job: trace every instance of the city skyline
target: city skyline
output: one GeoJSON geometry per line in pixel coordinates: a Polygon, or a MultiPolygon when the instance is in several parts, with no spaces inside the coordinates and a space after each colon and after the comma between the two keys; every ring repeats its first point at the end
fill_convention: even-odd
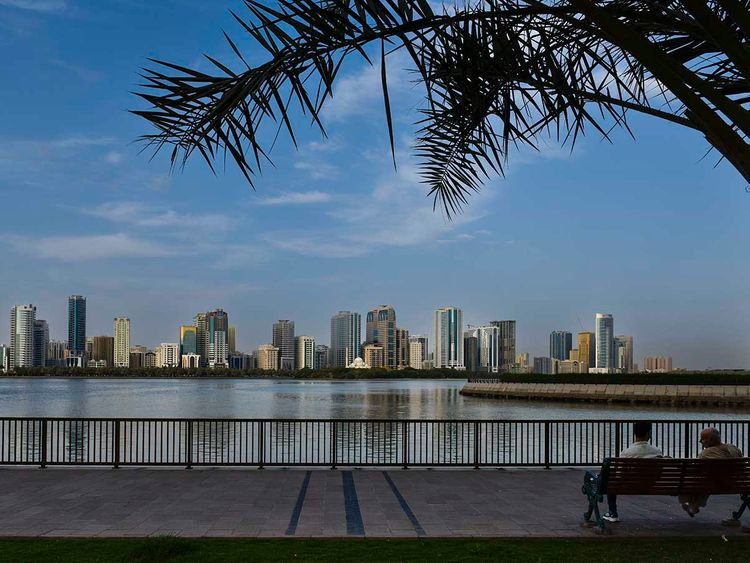
{"type": "MultiPolygon", "coordinates": [[[[506,179],[493,179],[452,223],[433,210],[409,152],[410,124],[416,116],[410,78],[395,58],[389,70],[398,170],[394,172],[382,110],[379,67],[345,65],[327,117],[328,141],[314,131],[298,130],[299,152],[282,138],[274,152],[276,168],[263,171],[253,192],[235,169],[213,175],[197,160],[171,175],[163,156],[151,162],[132,141],[145,132],[143,122],[123,111],[138,105],[131,93],[147,55],[192,64],[204,51],[217,56],[230,52],[218,28],[236,29],[224,5],[185,0],[183,16],[167,5],[122,5],[102,0],[93,19],[71,13],[86,8],[70,1],[66,9],[46,13],[0,6],[0,13],[14,28],[6,34],[5,75],[36,88],[5,88],[0,95],[6,113],[0,147],[0,189],[8,210],[30,209],[33,213],[6,213],[0,232],[4,255],[0,285],[0,319],[15,305],[32,301],[56,338],[64,338],[59,296],[80,293],[97,305],[89,314],[90,334],[107,334],[115,315],[133,319],[132,343],[177,341],[173,326],[191,322],[195,311],[224,307],[236,321],[240,350],[270,340],[267,327],[278,319],[293,318],[302,332],[320,338],[327,333],[330,314],[342,308],[365,314],[380,303],[391,303],[397,311],[399,323],[415,333],[430,333],[434,307],[457,303],[475,325],[496,319],[518,319],[518,350],[546,356],[549,330],[581,331],[595,331],[591,319],[597,311],[612,311],[623,333],[638,335],[638,355],[672,353],[681,365],[696,367],[750,367],[750,312],[747,220],[750,198],[737,174],[724,162],[717,167],[699,134],[633,115],[634,142],[623,129],[613,131],[614,146],[592,133],[581,140],[572,157],[552,139],[535,151],[513,154],[506,179]],[[84,48],[79,37],[109,46],[107,50],[84,48]]],[[[8,322],[0,320],[0,342],[9,343],[8,322]]]]}

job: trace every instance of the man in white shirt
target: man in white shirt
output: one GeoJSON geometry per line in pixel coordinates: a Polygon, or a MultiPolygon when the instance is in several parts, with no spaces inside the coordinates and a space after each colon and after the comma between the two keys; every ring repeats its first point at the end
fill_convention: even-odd
{"type": "MultiPolygon", "coordinates": [[[[634,439],[634,443],[620,452],[619,457],[632,458],[652,458],[663,457],[663,452],[658,448],[650,444],[652,426],[650,422],[637,422],[633,424],[634,439]]],[[[617,508],[617,495],[607,494],[608,508],[608,512],[601,517],[610,522],[619,522],[619,518],[617,508]]]]}

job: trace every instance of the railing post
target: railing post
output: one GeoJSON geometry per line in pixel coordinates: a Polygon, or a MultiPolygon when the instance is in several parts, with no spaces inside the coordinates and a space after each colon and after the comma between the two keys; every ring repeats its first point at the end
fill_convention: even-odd
{"type": "Polygon", "coordinates": [[[690,423],[685,421],[683,431],[684,438],[683,445],[684,450],[682,458],[683,457],[687,458],[692,457],[691,452],[692,448],[691,447],[690,423]]]}
{"type": "Polygon", "coordinates": [[[113,451],[113,468],[118,470],[120,463],[120,453],[121,431],[121,422],[118,420],[113,421],[114,428],[113,451]]]}
{"type": "Polygon", "coordinates": [[[41,422],[41,451],[40,468],[42,469],[46,468],[47,458],[47,443],[48,421],[44,418],[41,422]]]}
{"type": "Polygon", "coordinates": [[[544,455],[544,459],[545,469],[550,469],[551,445],[551,430],[549,421],[544,421],[544,438],[545,444],[544,455]]]}
{"type": "Polygon", "coordinates": [[[408,469],[408,421],[402,421],[402,455],[403,469],[408,469]]]}
{"type": "Polygon", "coordinates": [[[480,422],[476,421],[473,423],[474,429],[474,469],[477,470],[479,469],[479,461],[480,457],[479,455],[480,451],[479,450],[480,446],[479,433],[479,423],[480,422]]]}
{"type": "Polygon", "coordinates": [[[193,451],[192,452],[193,440],[193,423],[192,419],[187,421],[186,444],[186,469],[192,469],[193,451]]]}
{"type": "Polygon", "coordinates": [[[336,469],[337,453],[338,453],[337,442],[337,423],[334,419],[331,423],[331,450],[332,462],[331,469],[336,469]]]}
{"type": "Polygon", "coordinates": [[[258,421],[258,436],[259,458],[259,469],[263,469],[265,460],[265,421],[258,421]]]}
{"type": "Polygon", "coordinates": [[[618,455],[622,449],[621,422],[615,422],[615,445],[614,452],[612,452],[612,457],[620,456],[618,455]]]}

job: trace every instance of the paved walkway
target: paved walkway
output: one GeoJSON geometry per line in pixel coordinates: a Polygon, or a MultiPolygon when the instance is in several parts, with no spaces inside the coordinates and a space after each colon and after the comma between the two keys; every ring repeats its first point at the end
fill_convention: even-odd
{"type": "MultiPolygon", "coordinates": [[[[586,503],[581,491],[582,469],[454,470],[352,470],[280,470],[196,469],[191,471],[168,469],[75,469],[69,468],[31,469],[1,468],[0,473],[0,536],[144,536],[169,533],[187,536],[370,537],[534,536],[591,537],[594,531],[580,526],[586,503]]],[[[609,525],[614,536],[701,535],[742,534],[741,529],[721,527],[720,521],[740,506],[737,496],[712,497],[706,510],[691,520],[671,497],[624,497],[620,499],[621,523],[609,525]]],[[[745,524],[750,523],[750,514],[745,514],[745,524]]]]}

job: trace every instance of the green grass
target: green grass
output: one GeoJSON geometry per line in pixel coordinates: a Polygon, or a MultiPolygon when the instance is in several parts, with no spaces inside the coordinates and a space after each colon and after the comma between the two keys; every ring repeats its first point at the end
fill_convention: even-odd
{"type": "Polygon", "coordinates": [[[613,538],[609,537],[586,539],[485,539],[376,540],[362,539],[299,540],[275,539],[188,539],[167,536],[139,539],[0,539],[0,559],[3,563],[28,562],[134,562],[138,563],[173,562],[264,561],[489,561],[612,562],[671,561],[683,563],[698,561],[748,561],[750,550],[750,538],[739,537],[673,538],[613,538]]]}

